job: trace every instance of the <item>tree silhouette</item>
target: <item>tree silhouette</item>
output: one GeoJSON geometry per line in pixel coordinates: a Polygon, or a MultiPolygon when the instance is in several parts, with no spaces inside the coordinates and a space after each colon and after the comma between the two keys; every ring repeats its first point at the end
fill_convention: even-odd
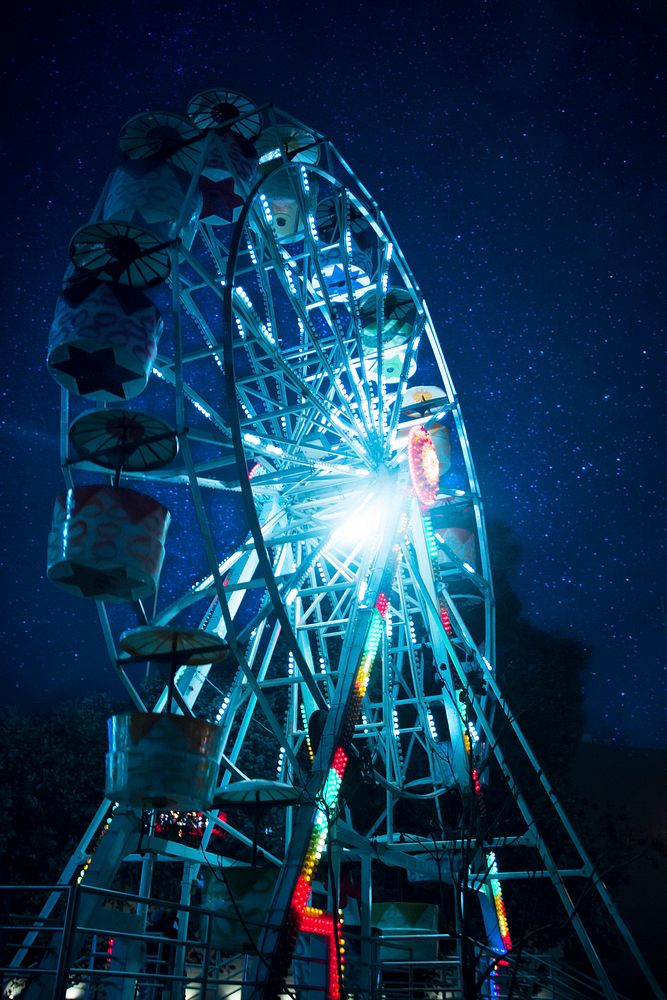
{"type": "Polygon", "coordinates": [[[46,884],[56,881],[66,860],[75,847],[98,807],[104,785],[104,756],[106,749],[106,718],[115,710],[111,699],[102,694],[84,697],[80,702],[67,701],[41,712],[28,712],[12,709],[5,714],[0,731],[0,794],[3,802],[4,820],[0,827],[0,854],[5,860],[5,878],[9,883],[46,884]]]}

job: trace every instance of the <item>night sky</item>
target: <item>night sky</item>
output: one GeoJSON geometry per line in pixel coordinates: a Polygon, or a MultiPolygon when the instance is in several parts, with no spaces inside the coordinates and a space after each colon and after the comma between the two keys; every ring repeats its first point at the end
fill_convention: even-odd
{"type": "Polygon", "coordinates": [[[6,703],[35,706],[114,685],[93,606],[61,594],[45,580],[46,541],[54,495],[62,490],[58,456],[59,394],[45,367],[47,335],[72,233],[88,220],[107,173],[117,162],[117,132],[127,119],[142,110],[184,111],[189,97],[208,87],[225,86],[283,109],[329,137],[382,207],[429,305],[461,400],[488,517],[507,521],[523,546],[523,566],[515,584],[532,623],[580,638],[593,649],[586,684],[587,730],[596,736],[644,746],[667,746],[667,703],[664,460],[667,433],[664,307],[667,99],[667,17],[663,3],[480,0],[389,2],[382,6],[315,2],[139,3],[112,4],[20,4],[14,35],[5,27],[2,69],[5,110],[2,156],[5,233],[1,277],[4,289],[1,378],[3,657],[6,703]]]}

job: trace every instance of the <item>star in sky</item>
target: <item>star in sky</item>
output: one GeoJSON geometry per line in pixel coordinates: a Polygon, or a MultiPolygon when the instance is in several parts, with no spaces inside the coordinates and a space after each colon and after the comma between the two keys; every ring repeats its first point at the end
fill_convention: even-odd
{"type": "MultiPolygon", "coordinates": [[[[254,102],[272,101],[331,139],[385,214],[423,295],[459,394],[488,516],[511,525],[524,552],[515,582],[526,616],[541,627],[579,636],[594,650],[585,689],[588,732],[606,738],[611,731],[639,745],[665,745],[664,580],[656,569],[666,550],[662,473],[665,448],[664,234],[660,225],[661,177],[665,174],[665,19],[654,4],[476,4],[454,7],[389,5],[380,21],[371,7],[355,9],[354,27],[321,4],[327,44],[312,57],[312,19],[295,19],[289,4],[276,5],[276,24],[285,19],[278,59],[272,33],[261,33],[259,9],[239,15],[223,61],[207,7],[195,0],[184,20],[180,6],[147,2],[124,18],[117,4],[94,18],[50,7],[40,18],[26,5],[3,70],[15,137],[12,157],[5,161],[9,255],[4,275],[7,328],[2,374],[8,478],[3,516],[9,524],[24,510],[23,531],[4,532],[2,560],[27,567],[7,621],[22,621],[39,588],[47,518],[34,497],[60,489],[55,451],[57,394],[40,358],[73,231],[90,218],[111,164],[116,130],[141,108],[162,107],[182,113],[199,89],[229,86],[254,102]],[[100,72],[100,65],[123,67],[115,76],[100,72]],[[158,72],[146,75],[147,57],[158,72]]],[[[72,635],[59,645],[57,626],[52,634],[55,692],[80,681],[71,656],[72,635]]],[[[6,638],[7,658],[16,665],[16,698],[37,694],[20,680],[31,632],[28,624],[6,638]]],[[[209,199],[203,219],[219,226],[240,211],[239,204],[214,205],[209,199]]],[[[319,199],[316,225],[340,240],[340,220],[319,199]]],[[[350,203],[349,224],[355,245],[376,237],[350,203]]],[[[150,301],[170,307],[152,270],[150,301]]],[[[44,595],[42,615],[62,615],[52,595],[44,595]]],[[[187,572],[186,552],[174,543],[169,554],[187,572]]],[[[179,591],[167,573],[161,587],[174,599],[179,591]]],[[[237,143],[225,146],[220,163],[232,158],[237,143]]],[[[149,256],[131,267],[148,271],[149,256]]],[[[168,250],[159,275],[168,273],[168,250]]]]}

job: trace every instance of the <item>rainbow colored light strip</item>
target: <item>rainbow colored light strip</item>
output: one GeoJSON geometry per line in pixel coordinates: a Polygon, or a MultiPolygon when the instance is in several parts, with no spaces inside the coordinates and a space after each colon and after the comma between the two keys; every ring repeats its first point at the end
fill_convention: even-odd
{"type": "Polygon", "coordinates": [[[79,884],[83,881],[92,863],[93,858],[99,846],[102,839],[111,825],[113,818],[113,814],[118,806],[118,802],[114,802],[111,808],[111,812],[98,830],[97,838],[86,859],[76,878],[76,883],[79,884]]]}
{"type": "MultiPolygon", "coordinates": [[[[494,853],[489,851],[486,855],[487,869],[490,875],[489,879],[500,933],[504,951],[511,950],[512,944],[500,881],[492,876],[498,869],[494,853]]],[[[475,793],[481,813],[485,813],[486,808],[478,769],[472,766],[472,742],[467,727],[467,713],[465,703],[461,708],[461,716],[464,746],[471,761],[471,776],[475,793]]],[[[438,570],[436,538],[430,516],[427,511],[423,511],[423,522],[427,549],[435,574],[438,570]]],[[[440,617],[446,633],[451,636],[453,630],[448,610],[444,600],[440,597],[439,602],[440,617]]]]}
{"type": "Polygon", "coordinates": [[[334,754],[331,766],[321,792],[322,807],[318,808],[309,844],[290,904],[290,914],[293,933],[306,932],[324,934],[329,940],[328,991],[329,1000],[339,1000],[341,993],[339,968],[343,968],[344,943],[338,934],[340,953],[336,949],[336,928],[333,915],[308,905],[311,895],[313,877],[327,842],[329,826],[329,816],[336,806],[348,759],[348,750],[351,743],[362,700],[367,690],[371,672],[384,630],[384,620],[389,604],[388,598],[382,592],[377,599],[354,681],[353,693],[347,706],[341,741],[334,754]]]}
{"type": "Polygon", "coordinates": [[[505,951],[511,950],[512,944],[502,893],[501,883],[498,879],[493,877],[498,873],[498,868],[494,852],[488,852],[486,856],[488,869],[490,877],[489,879],[492,892],[501,935],[505,951]]]}

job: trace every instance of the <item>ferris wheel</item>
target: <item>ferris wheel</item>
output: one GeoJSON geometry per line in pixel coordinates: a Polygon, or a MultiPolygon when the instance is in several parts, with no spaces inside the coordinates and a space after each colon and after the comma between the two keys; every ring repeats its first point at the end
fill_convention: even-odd
{"type": "MultiPolygon", "coordinates": [[[[394,901],[374,875],[379,865],[460,890],[464,816],[483,806],[495,711],[502,703],[494,675],[494,603],[482,503],[460,407],[426,303],[380,209],[328,139],[295,119],[222,88],[195,95],[184,113],[139,113],[120,130],[121,162],[110,176],[91,221],[76,233],[49,343],[48,369],[62,387],[61,450],[67,493],[56,502],[49,544],[48,575],[57,586],[96,604],[111,664],[128,691],[134,711],[110,719],[106,798],[95,821],[107,832],[94,851],[87,833],[65,876],[110,886],[123,859],[148,842],[150,855],[184,857],[158,830],[197,816],[204,855],[218,834],[225,837],[223,895],[237,895],[217,937],[219,950],[246,952],[243,997],[276,997],[322,942],[321,991],[334,1000],[356,980],[344,958],[341,884],[347,876],[359,884],[360,967],[370,969],[369,940],[383,929],[414,936],[443,930],[440,908],[394,901]],[[164,689],[150,706],[141,683],[145,662],[162,671],[164,689]]],[[[493,845],[478,842],[470,858],[487,942],[485,995],[498,996],[498,959],[512,947],[493,845]]],[[[205,904],[215,908],[221,883],[202,864],[205,904]]],[[[141,891],[150,896],[150,867],[143,861],[141,891]]]]}

